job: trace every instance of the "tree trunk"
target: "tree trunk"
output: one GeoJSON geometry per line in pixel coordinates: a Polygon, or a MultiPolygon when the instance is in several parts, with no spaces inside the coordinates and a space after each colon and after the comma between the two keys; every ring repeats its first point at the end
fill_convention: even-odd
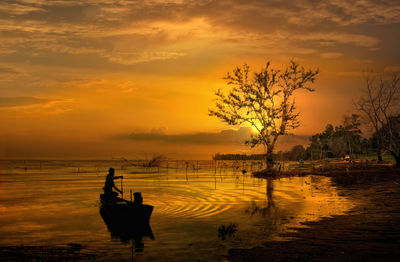
{"type": "Polygon", "coordinates": [[[394,156],[397,168],[398,167],[400,167],[400,155],[396,155],[398,156],[394,156]]]}
{"type": "Polygon", "coordinates": [[[381,149],[379,148],[377,148],[377,153],[378,163],[384,162],[383,161],[381,153],[381,149]]]}
{"type": "Polygon", "coordinates": [[[268,170],[272,170],[273,168],[274,163],[273,156],[272,151],[273,153],[273,149],[270,149],[270,147],[267,148],[266,158],[266,162],[267,168],[268,170]]]}
{"type": "Polygon", "coordinates": [[[266,208],[271,208],[275,206],[273,198],[273,189],[274,191],[273,182],[273,178],[269,177],[267,179],[267,191],[268,207],[266,208]]]}
{"type": "Polygon", "coordinates": [[[395,163],[396,167],[400,167],[400,154],[397,154],[392,151],[390,151],[390,152],[394,158],[395,159],[395,163]]]}
{"type": "Polygon", "coordinates": [[[320,154],[319,159],[322,160],[322,156],[323,150],[321,145],[320,150],[320,154]]]}
{"type": "Polygon", "coordinates": [[[378,163],[382,163],[383,162],[382,155],[382,144],[381,140],[382,141],[379,133],[378,133],[379,131],[380,130],[376,131],[377,137],[377,153],[378,163]]]}

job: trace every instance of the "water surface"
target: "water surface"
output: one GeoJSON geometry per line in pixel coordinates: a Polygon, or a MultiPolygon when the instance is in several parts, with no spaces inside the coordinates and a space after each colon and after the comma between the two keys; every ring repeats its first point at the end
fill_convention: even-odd
{"type": "MultiPolygon", "coordinates": [[[[269,180],[253,178],[249,173],[242,174],[241,169],[250,170],[254,166],[244,162],[237,163],[225,162],[216,163],[209,161],[175,162],[163,163],[163,167],[143,168],[140,163],[123,161],[25,161],[3,162],[0,173],[0,245],[64,245],[68,243],[79,243],[86,249],[97,252],[103,261],[120,260],[155,261],[213,260],[220,259],[231,247],[254,247],[267,240],[279,238],[278,234],[299,226],[304,222],[344,213],[352,207],[353,203],[338,194],[328,178],[315,176],[286,178],[278,180],[269,180]],[[117,176],[123,175],[124,198],[129,199],[129,189],[142,192],[144,202],[154,206],[154,211],[150,222],[154,240],[149,237],[143,237],[143,250],[132,249],[132,241],[123,243],[120,238],[111,235],[99,212],[99,196],[109,167],[115,167],[117,176]],[[223,240],[218,236],[218,227],[235,224],[237,232],[223,240]]],[[[121,187],[120,181],[116,181],[117,186],[121,187]]]]}

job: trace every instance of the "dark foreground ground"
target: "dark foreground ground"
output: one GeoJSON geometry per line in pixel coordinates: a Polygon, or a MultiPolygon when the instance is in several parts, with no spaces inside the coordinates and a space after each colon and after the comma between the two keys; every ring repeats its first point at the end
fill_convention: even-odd
{"type": "Polygon", "coordinates": [[[83,249],[79,244],[71,243],[64,246],[12,246],[0,247],[0,261],[14,262],[17,261],[94,261],[100,256],[100,252],[96,251],[92,251],[85,249],[83,249]]]}
{"type": "MultiPolygon", "coordinates": [[[[228,259],[232,261],[400,261],[400,169],[385,167],[352,167],[348,166],[334,171],[323,170],[319,171],[320,175],[331,176],[333,181],[338,187],[339,193],[355,200],[359,204],[347,214],[324,219],[316,222],[305,223],[309,228],[298,228],[297,232],[283,235],[288,241],[273,241],[264,243],[263,246],[250,249],[230,249],[228,259]]],[[[283,173],[279,176],[289,176],[294,174],[283,173]]],[[[305,175],[299,173],[295,175],[305,175]]]]}

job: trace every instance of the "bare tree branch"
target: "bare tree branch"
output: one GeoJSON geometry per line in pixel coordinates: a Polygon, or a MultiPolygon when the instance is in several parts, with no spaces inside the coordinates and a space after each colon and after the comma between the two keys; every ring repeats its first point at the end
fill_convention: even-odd
{"type": "Polygon", "coordinates": [[[358,101],[354,102],[356,109],[367,119],[370,126],[374,129],[377,143],[377,153],[378,161],[382,161],[382,154],[383,150],[387,150],[393,155],[396,160],[396,164],[400,165],[399,160],[400,154],[398,131],[395,129],[399,127],[397,118],[400,112],[399,108],[400,90],[400,77],[396,73],[388,77],[381,74],[377,74],[371,71],[364,74],[365,84],[365,91],[364,95],[360,97],[358,101]]]}

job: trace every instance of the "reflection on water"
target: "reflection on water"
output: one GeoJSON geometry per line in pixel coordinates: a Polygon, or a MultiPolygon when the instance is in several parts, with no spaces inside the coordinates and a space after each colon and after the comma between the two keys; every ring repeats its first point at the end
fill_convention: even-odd
{"type": "Polygon", "coordinates": [[[123,216],[117,213],[117,214],[111,210],[106,208],[102,206],[100,209],[100,214],[110,233],[112,238],[119,240],[123,243],[128,243],[131,241],[135,248],[135,252],[142,252],[144,249],[144,244],[142,240],[145,236],[153,240],[154,240],[154,236],[149,223],[143,221],[135,222],[128,216],[123,216]]]}
{"type": "Polygon", "coordinates": [[[233,163],[229,162],[195,161],[191,163],[171,161],[162,167],[146,168],[136,163],[124,161],[16,161],[12,162],[1,162],[0,179],[0,245],[41,245],[75,243],[81,244],[83,249],[98,250],[102,255],[100,260],[109,261],[130,260],[132,256],[131,242],[138,247],[134,256],[137,261],[180,261],[189,259],[213,260],[222,255],[231,247],[250,247],[259,245],[267,240],[278,238],[278,234],[299,226],[305,221],[316,220],[324,217],[345,212],[354,204],[338,194],[328,178],[315,176],[287,178],[278,180],[253,178],[249,172],[243,172],[259,165],[247,162],[233,163]],[[154,210],[151,219],[151,227],[136,227],[130,224],[116,223],[109,214],[99,213],[99,204],[98,197],[109,167],[115,167],[117,175],[124,175],[124,189],[142,192],[145,204],[154,205],[154,210]],[[226,232],[225,241],[217,236],[226,232]],[[152,240],[152,230],[157,235],[156,239],[152,240]],[[228,234],[230,225],[233,232],[229,238],[228,234]]]}
{"type": "Polygon", "coordinates": [[[254,201],[251,202],[251,207],[247,208],[245,212],[250,214],[251,215],[258,214],[265,218],[267,215],[271,220],[273,217],[272,213],[277,213],[277,209],[274,202],[273,195],[273,188],[274,190],[273,183],[273,179],[271,178],[267,178],[266,188],[267,201],[267,205],[262,207],[260,206],[254,201]]]}

